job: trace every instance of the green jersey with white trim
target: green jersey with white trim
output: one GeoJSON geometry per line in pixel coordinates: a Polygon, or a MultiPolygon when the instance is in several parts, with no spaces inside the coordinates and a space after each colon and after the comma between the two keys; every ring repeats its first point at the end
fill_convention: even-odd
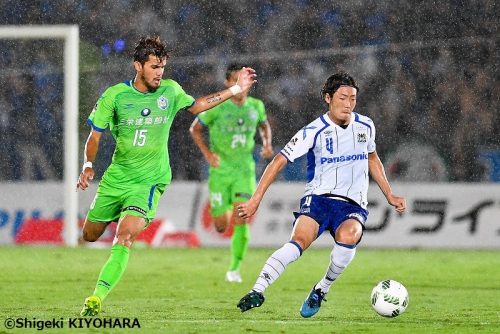
{"type": "Polygon", "coordinates": [[[254,164],[252,153],[255,145],[255,136],[258,126],[267,120],[264,104],[261,100],[252,97],[248,97],[243,105],[237,105],[232,100],[228,100],[213,108],[198,115],[198,119],[209,129],[210,149],[220,156],[220,168],[228,167],[231,168],[237,168],[246,164],[254,164]]]}
{"type": "Polygon", "coordinates": [[[143,93],[134,88],[132,81],[123,82],[108,88],[100,98],[87,121],[94,130],[101,132],[109,128],[116,142],[116,146],[112,161],[105,173],[102,180],[118,186],[136,184],[169,184],[172,176],[169,160],[168,145],[169,132],[174,118],[178,111],[190,107],[194,102],[194,98],[187,94],[177,82],[170,80],[162,80],[157,90],[153,92],[143,93]]]}

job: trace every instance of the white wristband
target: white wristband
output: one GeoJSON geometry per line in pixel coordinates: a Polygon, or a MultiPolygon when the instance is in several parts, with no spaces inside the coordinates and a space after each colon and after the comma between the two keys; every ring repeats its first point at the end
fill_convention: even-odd
{"type": "Polygon", "coordinates": [[[231,92],[233,96],[242,92],[242,87],[237,84],[234,85],[230,87],[229,88],[229,89],[231,92]]]}
{"type": "Polygon", "coordinates": [[[86,168],[93,168],[93,165],[91,161],[87,161],[83,164],[82,169],[83,172],[86,168]]]}

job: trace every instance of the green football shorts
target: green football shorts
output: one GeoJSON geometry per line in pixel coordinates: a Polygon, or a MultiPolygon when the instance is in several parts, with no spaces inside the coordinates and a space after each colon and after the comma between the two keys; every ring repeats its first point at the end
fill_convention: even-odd
{"type": "Polygon", "coordinates": [[[249,172],[242,173],[241,171],[235,170],[230,171],[211,168],[208,180],[209,193],[210,199],[211,215],[214,217],[218,217],[223,215],[227,212],[233,210],[234,203],[239,203],[248,201],[254,192],[256,188],[255,170],[254,169],[249,172]]]}
{"type": "Polygon", "coordinates": [[[134,185],[116,187],[102,181],[99,185],[97,192],[87,215],[87,219],[92,222],[117,222],[122,216],[132,216],[145,218],[148,225],[155,216],[159,200],[166,187],[165,183],[152,186],[134,185]]]}

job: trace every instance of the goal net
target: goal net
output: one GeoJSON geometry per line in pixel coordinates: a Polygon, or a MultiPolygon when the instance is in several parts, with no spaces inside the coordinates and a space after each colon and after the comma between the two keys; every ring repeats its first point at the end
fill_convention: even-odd
{"type": "Polygon", "coordinates": [[[76,246],[78,238],[78,203],[75,188],[78,172],[78,117],[79,95],[79,29],[77,25],[31,26],[0,26],[0,43],[1,47],[0,60],[3,69],[0,78],[3,92],[0,96],[1,115],[0,120],[2,148],[0,155],[0,244],[15,242],[20,236],[20,230],[32,223],[40,222],[39,229],[44,233],[58,227],[57,224],[43,225],[43,221],[58,221],[63,232],[60,236],[62,243],[68,246],[76,246]]]}

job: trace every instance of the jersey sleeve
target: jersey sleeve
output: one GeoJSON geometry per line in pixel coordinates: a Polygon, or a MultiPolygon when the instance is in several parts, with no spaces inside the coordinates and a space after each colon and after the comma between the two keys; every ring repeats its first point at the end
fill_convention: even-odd
{"type": "Polygon", "coordinates": [[[189,108],[190,107],[194,104],[195,100],[191,95],[187,94],[184,90],[179,84],[174,81],[171,81],[174,83],[175,95],[175,105],[174,109],[177,113],[180,110],[189,108]]]}
{"type": "Polygon", "coordinates": [[[197,115],[197,117],[201,124],[205,126],[209,127],[212,125],[216,118],[218,107],[219,106],[216,106],[197,115]]]}
{"type": "Polygon", "coordinates": [[[95,130],[102,133],[105,129],[109,128],[113,117],[115,105],[115,101],[114,96],[108,88],[99,99],[93,109],[86,122],[95,130]]]}
{"type": "Polygon", "coordinates": [[[372,153],[376,151],[375,135],[376,133],[375,127],[374,123],[370,120],[371,124],[371,134],[367,143],[367,149],[368,153],[372,153]]]}
{"type": "Polygon", "coordinates": [[[263,123],[267,120],[267,116],[264,103],[261,101],[259,101],[258,108],[258,124],[262,124],[263,123]]]}
{"type": "Polygon", "coordinates": [[[307,153],[314,143],[315,132],[311,131],[307,131],[307,129],[310,129],[309,125],[308,125],[297,132],[292,138],[285,146],[280,152],[289,162],[294,162],[294,160],[302,156],[307,153]]]}

